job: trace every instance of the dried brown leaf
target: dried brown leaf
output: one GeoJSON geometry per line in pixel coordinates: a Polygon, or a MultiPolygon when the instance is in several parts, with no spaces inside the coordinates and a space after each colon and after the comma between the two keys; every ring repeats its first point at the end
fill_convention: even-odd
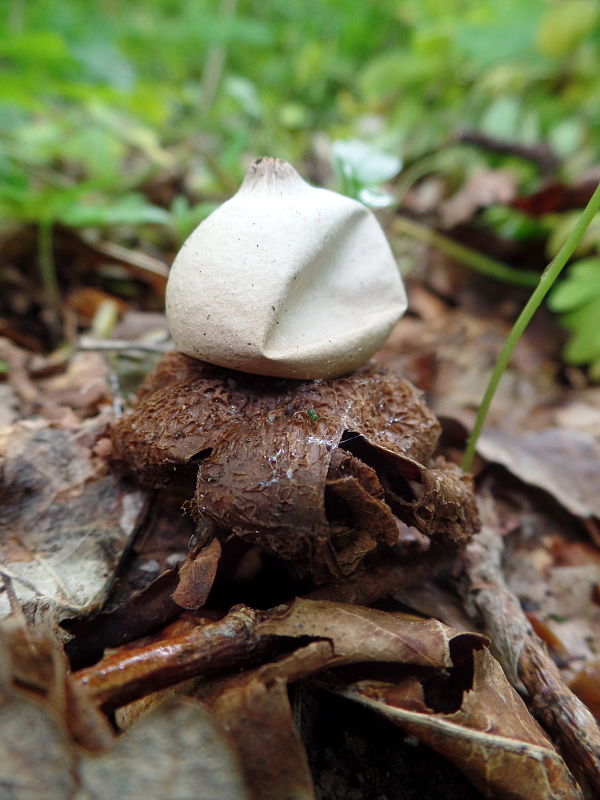
{"type": "Polygon", "coordinates": [[[179,580],[176,588],[171,596],[173,601],[182,608],[188,610],[197,610],[203,606],[211,590],[215,576],[221,553],[221,544],[216,538],[196,552],[192,552],[179,570],[179,580]]]}
{"type": "Polygon", "coordinates": [[[277,753],[277,730],[290,760],[289,769],[298,777],[306,773],[294,730],[291,726],[284,685],[312,674],[336,668],[336,675],[322,679],[339,692],[339,680],[345,681],[345,690],[362,701],[384,706],[383,711],[401,719],[403,726],[456,763],[472,781],[494,797],[508,797],[512,781],[528,776],[530,797],[577,798],[581,795],[562,761],[486,649],[487,640],[478,634],[456,631],[438,622],[351,605],[299,598],[289,605],[262,612],[237,608],[220,621],[140,649],[113,655],[100,664],[74,675],[75,680],[101,703],[111,708],[142,695],[144,689],[166,687],[194,677],[217,675],[216,665],[229,670],[278,653],[295,639],[303,646],[287,657],[241,675],[202,681],[197,690],[231,731],[254,786],[269,783],[272,765],[258,757],[259,764],[251,764],[254,751],[277,753]],[[535,767],[521,766],[530,758],[535,767]],[[554,793],[542,794],[552,784],[554,793]],[[316,640],[308,647],[305,640],[316,640]]]}
{"type": "Polygon", "coordinates": [[[481,209],[496,204],[506,204],[513,200],[516,192],[517,184],[515,174],[512,170],[490,169],[480,169],[473,173],[464,185],[451,197],[441,203],[439,209],[443,226],[447,228],[451,228],[461,223],[467,222],[481,209]]]}
{"type": "Polygon", "coordinates": [[[586,664],[581,670],[579,670],[570,683],[569,687],[588,707],[594,715],[596,719],[600,722],[600,658],[586,664]]]}
{"type": "Polygon", "coordinates": [[[115,739],[108,722],[66,671],[62,650],[50,637],[5,624],[0,630],[0,783],[3,797],[19,800],[55,799],[60,800],[112,800],[119,797],[163,800],[224,797],[243,800],[248,798],[235,754],[226,735],[205,709],[194,700],[171,699],[147,716],[126,735],[115,739]]]}
{"type": "Polygon", "coordinates": [[[473,680],[471,689],[464,693],[460,708],[450,714],[432,710],[421,685],[414,677],[399,684],[363,680],[338,690],[343,696],[356,700],[379,712],[456,764],[486,797],[509,800],[574,800],[581,797],[581,793],[561,758],[529,714],[524,704],[507,682],[499,665],[486,650],[473,653],[473,680]]]}
{"type": "Polygon", "coordinates": [[[236,757],[226,736],[204,708],[194,700],[178,698],[168,701],[144,718],[127,733],[117,739],[107,752],[92,755],[77,748],[68,736],[48,705],[37,699],[22,694],[0,704],[0,782],[4,797],[19,800],[109,800],[123,796],[131,800],[174,800],[228,798],[232,800],[247,800],[248,796],[236,757]]]}
{"type": "Polygon", "coordinates": [[[159,628],[182,611],[171,597],[179,581],[178,565],[185,561],[189,542],[196,530],[192,518],[182,514],[181,507],[186,499],[185,488],[182,494],[172,489],[154,492],[149,500],[148,511],[144,516],[124,563],[120,565],[118,577],[100,614],[82,619],[63,620],[61,626],[75,636],[66,646],[74,669],[99,659],[105,647],[115,647],[159,628]]]}
{"type": "Polygon", "coordinates": [[[294,721],[287,690],[287,684],[320,670],[333,659],[331,643],[319,641],[298,649],[288,657],[243,674],[226,679],[200,684],[193,694],[208,704],[235,742],[242,761],[247,784],[256,800],[285,800],[292,797],[296,800],[313,800],[315,796],[306,754],[294,721]]]}
{"type": "Polygon", "coordinates": [[[551,181],[533,194],[519,197],[514,200],[512,204],[514,208],[532,216],[538,216],[573,209],[584,208],[598,184],[598,175],[584,177],[580,182],[570,186],[558,181],[551,181]]]}
{"type": "Polygon", "coordinates": [[[13,800],[73,800],[77,786],[75,767],[76,760],[72,745],[63,727],[55,716],[41,700],[33,697],[19,696],[0,703],[0,783],[4,796],[13,800]]]}
{"type": "Polygon", "coordinates": [[[90,618],[62,620],[61,626],[75,637],[65,645],[74,670],[101,658],[103,650],[107,647],[116,647],[139,637],[168,622],[182,610],[173,601],[171,596],[178,583],[178,573],[175,568],[163,573],[144,589],[132,595],[122,604],[111,610],[90,618]]]}
{"type": "Polygon", "coordinates": [[[409,664],[418,670],[399,684],[391,684],[383,689],[380,682],[363,682],[346,690],[348,696],[367,702],[397,721],[427,744],[455,762],[481,790],[499,798],[576,798],[581,795],[564,763],[505,677],[499,665],[484,648],[486,640],[477,634],[460,633],[434,620],[422,620],[360,607],[297,599],[281,616],[272,617],[261,624],[261,631],[279,635],[324,637],[332,642],[333,657],[328,666],[372,661],[409,664]],[[509,794],[522,783],[525,788],[522,793],[509,794]]]}
{"type": "Polygon", "coordinates": [[[77,353],[70,358],[65,371],[51,377],[38,380],[37,387],[45,398],[49,398],[58,406],[70,408],[77,413],[79,417],[89,417],[99,413],[102,407],[110,404],[112,400],[112,393],[109,386],[109,369],[106,359],[99,353],[77,353]]]}
{"type": "Polygon", "coordinates": [[[299,598],[260,624],[260,633],[279,636],[323,638],[331,641],[336,664],[373,661],[410,664],[442,670],[453,665],[448,642],[458,637],[465,646],[479,650],[488,640],[479,634],[458,632],[433,619],[424,620],[406,614],[386,612],[349,604],[299,598]]]}
{"type": "Polygon", "coordinates": [[[0,597],[0,616],[7,616],[15,606],[22,608],[29,619],[54,624],[62,617],[80,614],[98,608],[107,596],[116,568],[133,534],[146,502],[146,493],[123,482],[108,470],[105,462],[93,455],[92,450],[96,437],[104,429],[106,421],[96,417],[70,429],[55,427],[41,420],[24,421],[0,432],[0,485],[3,501],[0,513],[1,551],[1,573],[7,589],[0,597]]]}
{"type": "MultiPolygon", "coordinates": [[[[20,701],[31,699],[38,702],[38,710],[43,707],[60,728],[62,739],[69,738],[88,751],[98,751],[109,746],[113,738],[112,730],[107,720],[70,677],[63,648],[51,632],[40,627],[30,628],[11,620],[3,622],[0,628],[0,696],[18,712],[20,701]]],[[[0,737],[4,734],[0,724],[0,737]]],[[[33,713],[30,707],[25,713],[33,713]]]]}
{"type": "MultiPolygon", "coordinates": [[[[515,431],[486,429],[479,442],[477,451],[489,461],[501,464],[524,482],[544,489],[573,514],[584,517],[600,517],[600,495],[597,490],[600,485],[600,438],[584,430],[550,427],[536,431],[515,431]]],[[[600,420],[600,408],[596,417],[600,420]]]]}

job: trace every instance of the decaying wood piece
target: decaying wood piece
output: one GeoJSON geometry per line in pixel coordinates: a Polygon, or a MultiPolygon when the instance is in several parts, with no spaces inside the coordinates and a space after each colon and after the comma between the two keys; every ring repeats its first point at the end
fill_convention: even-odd
{"type": "Polygon", "coordinates": [[[148,693],[199,675],[217,674],[221,671],[230,671],[260,658],[272,644],[272,637],[259,637],[256,631],[258,622],[264,618],[267,613],[240,606],[232,609],[222,620],[197,627],[187,632],[147,646],[123,651],[107,657],[97,664],[74,673],[75,682],[84,688],[97,704],[106,710],[110,710],[130,702],[148,693]]]}
{"type": "Polygon", "coordinates": [[[365,565],[350,575],[328,584],[317,587],[308,596],[312,599],[355,604],[369,606],[394,595],[400,589],[408,591],[412,588],[424,585],[427,581],[434,580],[437,575],[452,573],[454,558],[445,553],[432,554],[427,558],[398,559],[386,553],[385,556],[371,564],[365,565]]]}
{"type": "Polygon", "coordinates": [[[440,430],[434,415],[422,402],[420,392],[404,378],[371,364],[346,377],[332,380],[300,381],[255,376],[209,365],[173,352],[164,358],[142,386],[135,410],[115,426],[112,435],[115,459],[127,465],[143,483],[162,486],[182,475],[198,473],[193,508],[199,518],[208,519],[220,529],[256,543],[294,563],[298,570],[322,581],[352,573],[366,554],[379,544],[395,545],[402,524],[413,525],[435,545],[462,545],[479,525],[470,480],[453,465],[433,457],[440,430]]]}
{"type": "Polygon", "coordinates": [[[471,613],[483,619],[485,630],[492,640],[499,659],[513,683],[524,686],[529,694],[531,711],[559,746],[575,774],[587,780],[595,792],[600,792],[600,728],[591,712],[565,684],[543,641],[537,636],[523,612],[518,599],[508,588],[502,575],[501,560],[503,542],[495,524],[493,508],[489,498],[479,504],[483,525],[481,532],[467,547],[464,589],[467,606],[471,613]]]}

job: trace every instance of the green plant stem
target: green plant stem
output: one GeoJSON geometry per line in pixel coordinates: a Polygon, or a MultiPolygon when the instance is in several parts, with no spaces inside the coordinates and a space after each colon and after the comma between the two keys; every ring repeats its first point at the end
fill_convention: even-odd
{"type": "Polygon", "coordinates": [[[407,194],[420,179],[435,171],[440,161],[440,152],[437,151],[423,156],[402,170],[395,182],[394,195],[396,201],[397,207],[401,206],[407,194]]]}
{"type": "Polygon", "coordinates": [[[523,286],[536,286],[539,279],[539,274],[532,271],[514,269],[507,265],[455,241],[448,237],[422,224],[409,219],[403,216],[397,216],[394,220],[392,228],[396,233],[405,234],[436,248],[470,268],[482,274],[510,283],[523,286]]]}
{"type": "Polygon", "coordinates": [[[60,293],[57,279],[54,259],[53,254],[53,222],[50,220],[40,220],[38,227],[38,261],[41,281],[45,299],[51,307],[54,313],[59,317],[60,299],[60,293]]]}
{"type": "Polygon", "coordinates": [[[587,229],[600,209],[600,184],[599,184],[576,224],[557,254],[543,272],[536,288],[515,322],[496,362],[477,415],[473,429],[469,437],[462,464],[463,471],[470,471],[476,450],[477,443],[499,382],[506,368],[515,347],[534,314],[582,239],[587,229]]]}
{"type": "MultiPolygon", "coordinates": [[[[213,105],[224,69],[227,56],[227,43],[223,41],[213,46],[209,49],[203,69],[201,87],[202,107],[204,111],[208,111],[213,105]]],[[[219,20],[221,24],[225,25],[235,18],[237,6],[237,0],[221,0],[219,8],[219,20]]]]}

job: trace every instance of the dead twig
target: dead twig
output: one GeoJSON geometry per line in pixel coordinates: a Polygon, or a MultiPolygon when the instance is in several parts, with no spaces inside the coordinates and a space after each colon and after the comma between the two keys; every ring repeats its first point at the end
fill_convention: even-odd
{"type": "Polygon", "coordinates": [[[503,155],[512,155],[537,164],[543,176],[549,176],[555,173],[561,162],[551,149],[547,143],[542,143],[532,146],[523,145],[489,136],[478,131],[466,130],[457,134],[455,138],[457,143],[470,144],[489,151],[503,155]]]}
{"type": "Polygon", "coordinates": [[[431,556],[410,561],[395,559],[389,557],[336,582],[322,586],[307,595],[310,599],[349,603],[368,606],[391,596],[400,589],[406,589],[412,586],[420,586],[427,581],[435,578],[438,574],[451,570],[454,556],[436,554],[435,558],[431,556]]]}
{"type": "MultiPolygon", "coordinates": [[[[146,694],[194,677],[230,672],[242,666],[250,665],[272,650],[281,637],[261,633],[260,623],[281,612],[282,606],[265,611],[258,611],[242,606],[236,606],[218,622],[199,625],[191,631],[138,648],[121,650],[92,666],[73,673],[72,679],[89,694],[96,704],[109,711],[126,704],[146,694]]],[[[312,592],[309,598],[359,604],[371,603],[389,596],[401,586],[420,584],[434,573],[430,563],[421,567],[393,561],[381,563],[350,578],[312,592]]]]}
{"type": "Polygon", "coordinates": [[[168,265],[164,262],[145,253],[131,250],[113,242],[101,241],[96,241],[92,242],[85,239],[81,239],[85,246],[99,254],[107,257],[113,261],[164,278],[168,276],[169,270],[168,265]]]}
{"type": "Polygon", "coordinates": [[[498,657],[511,681],[518,686],[524,686],[529,695],[531,711],[548,733],[559,745],[566,760],[577,775],[584,776],[594,790],[600,793],[600,729],[592,713],[565,684],[543,641],[536,635],[524,614],[518,599],[507,587],[502,573],[501,562],[503,543],[497,528],[491,498],[487,498],[480,503],[482,530],[467,547],[465,577],[463,592],[469,612],[482,618],[486,634],[491,638],[498,657]]]}
{"type": "Polygon", "coordinates": [[[109,712],[146,694],[193,677],[227,673],[252,664],[265,655],[279,637],[259,634],[259,624],[277,609],[267,612],[254,610],[244,606],[236,606],[218,622],[198,626],[190,631],[143,647],[121,651],[104,659],[97,664],[73,673],[72,678],[77,685],[84,689],[97,705],[109,712]]]}
{"type": "Polygon", "coordinates": [[[81,336],[78,345],[78,349],[84,351],[132,352],[146,352],[162,354],[173,350],[173,346],[172,342],[140,342],[116,339],[99,339],[88,336],[81,336]]]}

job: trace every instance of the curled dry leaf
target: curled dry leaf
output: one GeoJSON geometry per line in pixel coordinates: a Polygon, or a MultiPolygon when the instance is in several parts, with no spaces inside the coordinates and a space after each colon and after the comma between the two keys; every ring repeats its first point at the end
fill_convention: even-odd
{"type": "Polygon", "coordinates": [[[146,493],[122,481],[107,469],[105,461],[94,456],[92,451],[96,438],[105,428],[106,421],[99,417],[84,422],[76,429],[54,427],[42,420],[24,421],[0,432],[0,486],[3,502],[0,512],[0,571],[6,588],[0,595],[0,617],[6,616],[20,607],[29,619],[54,624],[64,617],[91,611],[100,606],[106,597],[118,564],[133,535],[146,502],[146,493]]]}
{"type": "Polygon", "coordinates": [[[473,650],[484,647],[489,640],[476,633],[459,633],[435,619],[423,619],[400,613],[391,613],[349,604],[299,598],[289,605],[275,610],[260,625],[261,634],[291,637],[310,637],[331,640],[336,665],[368,661],[409,663],[418,666],[442,669],[450,668],[453,664],[448,643],[453,639],[458,638],[473,650]]]}
{"type": "Polygon", "coordinates": [[[426,696],[424,683],[412,675],[398,682],[363,680],[336,689],[341,695],[360,702],[385,716],[457,765],[485,796],[503,800],[574,800],[582,796],[564,762],[529,714],[524,704],[508,683],[499,665],[486,650],[472,652],[472,682],[463,695],[459,707],[446,714],[443,708],[436,708],[432,693],[426,696]]]}
{"type": "Polygon", "coordinates": [[[452,761],[489,797],[576,798],[580,795],[563,762],[486,649],[487,640],[480,635],[456,631],[435,620],[426,620],[345,604],[299,599],[290,605],[267,612],[257,618],[252,632],[246,631],[238,643],[239,652],[247,655],[263,640],[317,640],[282,659],[243,674],[200,683],[195,694],[208,703],[233,736],[251,786],[260,788],[257,796],[278,797],[273,773],[284,761],[307,797],[305,763],[293,728],[284,689],[285,684],[332,668],[360,664],[360,674],[368,680],[339,686],[343,672],[324,680],[326,686],[377,708],[452,761]],[[379,676],[382,663],[393,669],[402,664],[402,678],[387,682],[369,680],[371,669],[379,676]],[[508,789],[523,785],[523,794],[509,795],[508,789]],[[272,779],[272,795],[265,789],[272,779]]]}
{"type": "MultiPolygon", "coordinates": [[[[209,705],[231,733],[244,763],[244,770],[253,787],[266,786],[281,763],[276,754],[284,742],[288,767],[307,798],[306,768],[296,734],[291,725],[284,684],[336,668],[321,679],[329,689],[374,706],[451,760],[489,797],[576,799],[581,795],[566,766],[505,677],[500,667],[487,651],[488,640],[479,634],[457,631],[436,621],[345,604],[296,598],[292,604],[261,612],[237,607],[219,622],[171,639],[163,639],[146,648],[110,655],[104,662],[74,675],[73,679],[103,706],[113,708],[155,689],[202,677],[194,692],[209,705]],[[205,681],[208,677],[251,664],[264,657],[277,660],[246,673],[205,681]],[[289,649],[294,640],[301,646],[290,654],[281,656],[281,647],[289,649]]],[[[261,793],[257,796],[279,797],[278,793],[261,793]]]]}
{"type": "Polygon", "coordinates": [[[218,540],[214,539],[198,550],[191,552],[186,560],[179,570],[177,587],[171,596],[174,602],[181,608],[188,610],[197,610],[203,606],[212,588],[221,552],[221,546],[218,540]]]}
{"type": "Polygon", "coordinates": [[[133,594],[122,604],[111,610],[90,618],[62,620],[61,627],[74,636],[65,646],[73,669],[78,669],[81,665],[92,663],[102,657],[103,650],[107,647],[116,647],[144,635],[160,626],[166,624],[182,610],[172,599],[172,595],[178,584],[178,572],[174,568],[164,572],[147,587],[133,594]]]}
{"type": "Polygon", "coordinates": [[[400,682],[364,681],[335,690],[375,708],[456,764],[487,797],[538,800],[550,798],[565,800],[580,797],[580,792],[562,759],[506,679],[500,666],[485,648],[486,639],[476,634],[460,633],[435,620],[420,620],[356,606],[298,599],[286,611],[261,623],[261,631],[279,635],[326,637],[332,644],[332,657],[326,667],[360,662],[362,671],[368,673],[366,662],[401,663],[413,667],[400,682]]]}
{"type": "Polygon", "coordinates": [[[365,554],[381,542],[392,545],[398,541],[399,521],[413,526],[436,542],[463,543],[475,530],[478,522],[469,480],[453,466],[431,458],[440,432],[436,419],[421,401],[420,393],[404,378],[371,365],[339,380],[302,382],[252,376],[208,365],[177,353],[167,355],[141,389],[138,406],[112,430],[115,458],[126,463],[143,482],[162,486],[177,475],[198,469],[195,513],[224,529],[273,551],[319,579],[352,573],[365,554]]]}
{"type": "Polygon", "coordinates": [[[208,705],[233,739],[240,755],[247,783],[254,797],[263,800],[280,800],[287,797],[297,800],[314,800],[315,795],[306,753],[294,721],[287,690],[288,683],[320,670],[333,660],[332,643],[318,640],[300,648],[285,658],[242,674],[223,679],[200,683],[193,694],[208,705]]]}

